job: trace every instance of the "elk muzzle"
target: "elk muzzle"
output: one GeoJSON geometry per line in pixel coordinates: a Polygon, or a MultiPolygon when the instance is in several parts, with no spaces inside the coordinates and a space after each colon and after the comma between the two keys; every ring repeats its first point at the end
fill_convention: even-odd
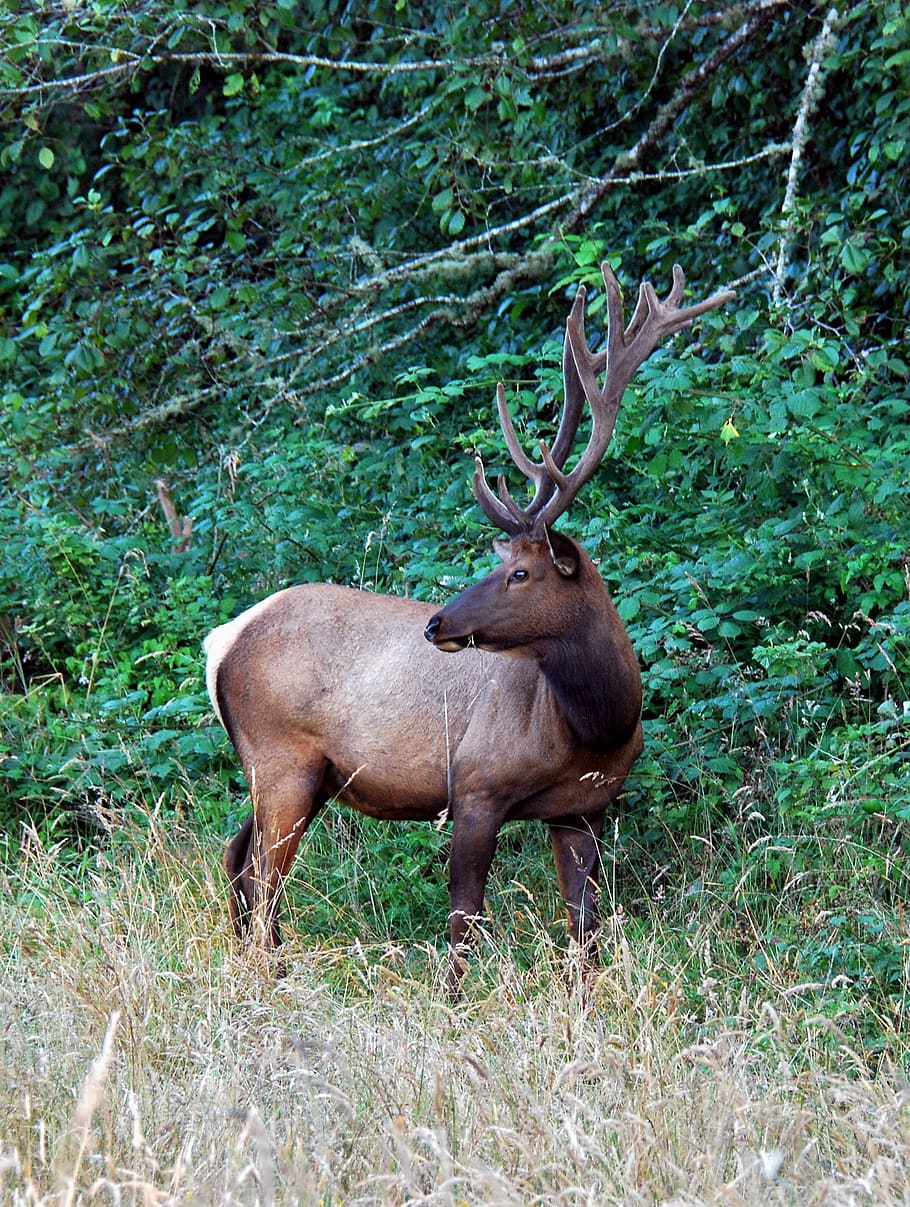
{"type": "Polygon", "coordinates": [[[468,634],[455,637],[445,635],[445,628],[444,609],[432,615],[424,630],[424,637],[438,649],[447,652],[457,652],[472,644],[471,638],[468,634]]]}

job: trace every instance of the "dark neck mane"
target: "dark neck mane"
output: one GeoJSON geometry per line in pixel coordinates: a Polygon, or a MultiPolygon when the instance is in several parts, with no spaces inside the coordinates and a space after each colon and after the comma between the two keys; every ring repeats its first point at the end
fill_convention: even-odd
{"type": "Polygon", "coordinates": [[[562,639],[554,639],[538,651],[542,671],[570,727],[584,745],[599,752],[615,749],[626,742],[637,726],[641,710],[640,679],[622,625],[610,606],[616,625],[610,625],[599,610],[579,617],[562,639]]]}

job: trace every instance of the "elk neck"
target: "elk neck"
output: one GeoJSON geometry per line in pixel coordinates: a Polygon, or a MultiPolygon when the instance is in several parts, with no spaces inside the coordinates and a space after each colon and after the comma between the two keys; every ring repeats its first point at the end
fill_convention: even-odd
{"type": "Polygon", "coordinates": [[[534,651],[542,672],[568,724],[584,745],[598,752],[614,749],[628,740],[638,725],[641,711],[641,681],[637,659],[607,590],[593,563],[583,553],[578,575],[584,579],[583,589],[575,593],[575,606],[569,609],[563,631],[535,644],[534,651]]]}

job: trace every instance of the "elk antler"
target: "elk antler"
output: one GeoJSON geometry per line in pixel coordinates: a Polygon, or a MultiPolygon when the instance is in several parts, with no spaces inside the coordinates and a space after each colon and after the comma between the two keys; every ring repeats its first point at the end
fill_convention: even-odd
{"type": "Polygon", "coordinates": [[[679,265],[673,266],[673,285],[665,301],[660,300],[650,283],[642,282],[634,313],[626,329],[620,286],[608,262],[601,265],[606,289],[608,322],[607,349],[594,354],[589,350],[584,328],[585,287],[580,285],[567,321],[563,355],[564,402],[558,431],[552,449],[540,441],[541,462],[532,461],[522,450],[509,412],[502,383],[496,388],[499,418],[510,456],[517,467],[535,487],[530,504],[522,509],[512,498],[502,475],[497,480],[498,496],[490,489],[480,456],[475,459],[474,492],[485,515],[503,531],[513,536],[521,534],[539,537],[560,517],[600,466],[610,441],[622,397],[631,377],[663,338],[689,325],[695,318],[735,297],[733,291],[723,291],[692,307],[679,308],[686,280],[679,265]],[[592,410],[593,426],[588,444],[571,473],[563,473],[563,465],[575,441],[585,399],[592,410]],[[606,369],[603,389],[598,384],[597,377],[606,369]]]}

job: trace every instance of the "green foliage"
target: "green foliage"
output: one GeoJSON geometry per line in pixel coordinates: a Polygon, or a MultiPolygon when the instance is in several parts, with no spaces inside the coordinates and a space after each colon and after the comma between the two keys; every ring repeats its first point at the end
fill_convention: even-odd
{"type": "MultiPolygon", "coordinates": [[[[559,400],[560,326],[576,283],[588,285],[591,340],[605,321],[599,266],[606,255],[624,283],[647,275],[662,291],[678,259],[698,295],[736,282],[738,300],[650,359],[627,393],[609,460],[566,523],[599,559],[645,669],[647,750],[629,786],[617,834],[616,892],[631,902],[653,888],[634,861],[686,885],[703,882],[705,850],[734,920],[753,919],[745,959],[790,959],[795,978],[846,979],[885,998],[896,991],[910,771],[910,553],[907,546],[910,440],[907,361],[910,103],[907,14],[899,3],[856,4],[827,27],[828,6],[636,5],[454,8],[226,1],[199,13],[167,0],[131,5],[9,6],[0,19],[0,641],[0,819],[14,841],[26,820],[63,839],[109,827],[133,801],[153,799],[224,829],[246,807],[241,780],[205,698],[199,642],[208,629],[287,582],[324,579],[424,598],[444,597],[487,569],[489,534],[469,501],[472,454],[509,473],[491,400],[503,379],[527,448],[551,436],[559,400]],[[161,478],[193,530],[181,543],[156,501],[161,478]],[[801,933],[803,901],[822,893],[825,923],[801,933]]],[[[424,829],[336,835],[337,821],[312,837],[323,903],[380,911],[392,936],[439,930],[440,899],[432,885],[440,848],[424,829]],[[393,854],[409,863],[398,892],[362,895],[393,854]]],[[[553,888],[539,844],[521,878],[553,888]]]]}

